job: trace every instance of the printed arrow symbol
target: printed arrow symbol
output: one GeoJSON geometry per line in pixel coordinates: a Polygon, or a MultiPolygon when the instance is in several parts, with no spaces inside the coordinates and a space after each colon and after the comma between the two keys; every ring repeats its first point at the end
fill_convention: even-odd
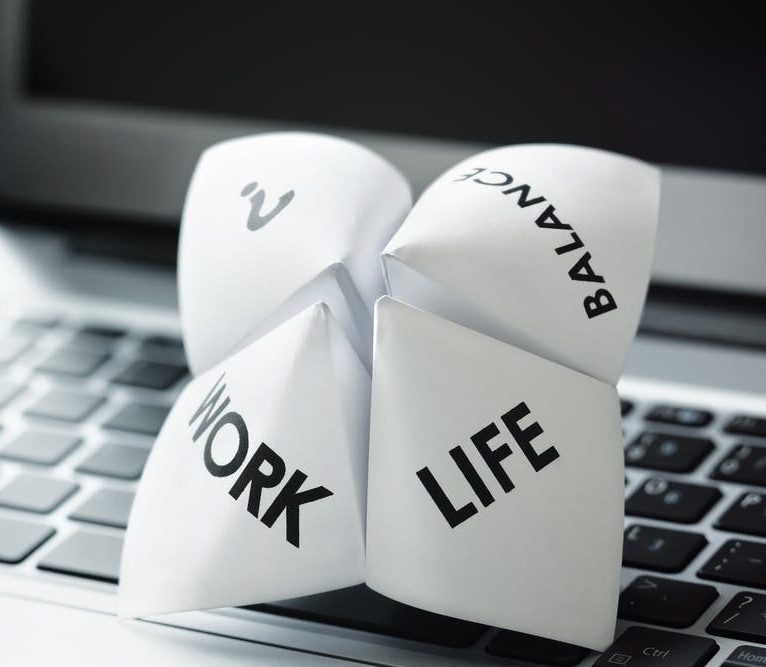
{"type": "Polygon", "coordinates": [[[638,589],[652,589],[659,588],[657,584],[651,580],[646,578],[642,578],[637,586],[638,589]]]}

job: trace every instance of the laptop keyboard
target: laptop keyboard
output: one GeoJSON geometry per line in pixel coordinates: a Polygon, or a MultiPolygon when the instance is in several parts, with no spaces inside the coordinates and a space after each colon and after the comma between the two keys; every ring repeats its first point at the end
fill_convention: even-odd
{"type": "MultiPolygon", "coordinates": [[[[728,656],[718,653],[722,637],[749,644],[735,649],[766,657],[766,415],[738,414],[664,402],[659,395],[655,403],[624,396],[622,407],[626,437],[626,519],[623,560],[623,589],[619,603],[619,632],[614,645],[600,656],[573,646],[436,615],[389,600],[363,586],[245,609],[264,614],[335,626],[459,650],[478,648],[490,656],[553,665],[576,665],[589,658],[588,664],[649,664],[645,650],[671,651],[667,664],[705,665],[715,656],[717,665],[728,656]]],[[[0,321],[0,572],[31,571],[60,580],[117,583],[122,540],[136,485],[153,442],[175,397],[188,379],[180,340],[164,332],[136,332],[100,322],[71,322],[55,313],[0,321]]]]}

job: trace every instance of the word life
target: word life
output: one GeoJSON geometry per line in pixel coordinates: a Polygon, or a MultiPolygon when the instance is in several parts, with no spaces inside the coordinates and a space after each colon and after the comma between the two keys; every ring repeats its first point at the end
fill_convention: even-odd
{"type": "MultiPolygon", "coordinates": [[[[543,434],[543,429],[536,420],[523,429],[518,422],[531,413],[525,402],[521,402],[501,416],[500,420],[513,438],[526,459],[536,472],[540,472],[560,456],[554,445],[539,453],[535,449],[531,441],[543,434]]],[[[513,452],[506,442],[494,448],[489,444],[491,440],[500,435],[500,429],[492,422],[469,437],[489,470],[506,494],[515,488],[502,463],[513,452]]],[[[476,514],[478,510],[474,502],[469,502],[458,508],[454,505],[428,467],[424,467],[415,473],[425,489],[449,525],[453,529],[476,514]]],[[[457,446],[448,451],[450,456],[470,487],[484,507],[491,505],[495,499],[479,472],[469,459],[461,446],[457,446]]]]}
{"type": "MultiPolygon", "coordinates": [[[[249,450],[249,430],[243,418],[238,412],[227,410],[230,402],[229,395],[221,400],[226,388],[222,375],[194,413],[188,423],[191,428],[198,422],[191,438],[195,443],[207,432],[203,453],[204,466],[213,477],[228,477],[240,471],[229,491],[229,495],[236,501],[249,487],[246,510],[258,519],[261,507],[261,494],[264,489],[277,487],[286,477],[287,466],[283,458],[262,441],[256,448],[249,460],[245,463],[249,450]],[[213,444],[225,426],[235,429],[238,447],[232,457],[226,462],[216,461],[213,457],[213,444]]],[[[334,495],[324,485],[300,491],[308,475],[297,469],[292,472],[267,509],[259,516],[262,523],[270,529],[283,513],[286,521],[286,541],[299,548],[299,511],[301,506],[334,495]]]]}
{"type": "MultiPolygon", "coordinates": [[[[568,233],[571,241],[555,248],[555,254],[560,255],[582,250],[582,254],[571,266],[568,271],[569,278],[573,281],[601,284],[605,284],[605,278],[594,270],[591,264],[592,254],[584,248],[584,243],[570,225],[561,221],[557,215],[555,206],[547,204],[535,221],[538,228],[568,233]]],[[[516,203],[519,208],[538,206],[547,201],[545,196],[530,196],[531,186],[527,184],[513,185],[514,179],[511,174],[501,171],[494,171],[483,168],[474,168],[471,172],[454,179],[455,182],[468,181],[485,186],[507,188],[499,191],[504,195],[517,195],[516,203]]],[[[596,289],[592,294],[585,297],[583,301],[583,308],[589,319],[602,315],[617,308],[617,304],[611,292],[604,287],[596,289]]]]}

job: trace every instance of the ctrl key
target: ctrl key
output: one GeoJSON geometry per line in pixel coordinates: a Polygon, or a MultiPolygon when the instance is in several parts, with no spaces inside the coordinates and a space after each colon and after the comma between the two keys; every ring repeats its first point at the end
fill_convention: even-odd
{"type": "Polygon", "coordinates": [[[707,664],[719,649],[717,643],[709,639],[637,626],[631,626],[599,657],[594,666],[630,665],[628,667],[655,667],[661,665],[671,665],[679,667],[699,667],[707,664]]]}

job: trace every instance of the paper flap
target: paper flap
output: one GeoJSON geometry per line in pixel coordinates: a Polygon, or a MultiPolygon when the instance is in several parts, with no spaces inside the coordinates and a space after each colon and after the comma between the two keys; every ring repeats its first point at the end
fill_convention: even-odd
{"type": "MultiPolygon", "coordinates": [[[[179,297],[185,346],[191,370],[195,375],[225,358],[269,318],[274,327],[274,313],[280,310],[284,320],[318,300],[330,302],[329,296],[302,289],[333,265],[343,265],[364,308],[348,307],[361,320],[355,328],[369,331],[373,302],[384,290],[377,257],[412,205],[408,183],[390,164],[364,147],[338,138],[306,133],[276,133],[230,140],[211,147],[202,154],[192,179],[184,207],[179,248],[179,297]],[[290,313],[279,309],[290,300],[290,313]]],[[[345,326],[350,341],[358,338],[352,327],[345,326]]]]}
{"type": "Polygon", "coordinates": [[[595,149],[556,145],[522,145],[485,151],[450,169],[427,189],[383,252],[384,264],[395,259],[442,288],[443,294],[453,294],[456,302],[470,304],[482,317],[474,318],[464,308],[445,308],[443,303],[432,303],[420,291],[405,284],[392,285],[392,295],[423,309],[449,318],[462,311],[460,323],[615,385],[637,327],[649,279],[659,204],[659,170],[636,160],[595,149]],[[495,325],[491,331],[483,327],[488,321],[495,325]]]}
{"type": "Polygon", "coordinates": [[[120,575],[120,613],[133,616],[263,602],[310,594],[361,583],[364,579],[364,536],[369,377],[326,305],[316,304],[190,382],[176,402],[152,450],[130,516],[120,575]],[[262,490],[254,481],[265,477],[262,490]]]}
{"type": "Polygon", "coordinates": [[[613,386],[384,296],[377,305],[371,417],[367,529],[368,586],[399,601],[434,612],[602,650],[613,639],[621,562],[623,514],[623,466],[618,396],[613,386]]]}

